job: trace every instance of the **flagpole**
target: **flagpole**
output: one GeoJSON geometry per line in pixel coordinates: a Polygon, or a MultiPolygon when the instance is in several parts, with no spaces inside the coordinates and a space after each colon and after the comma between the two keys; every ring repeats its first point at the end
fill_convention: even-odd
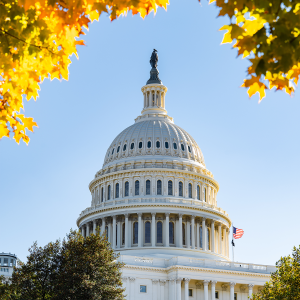
{"type": "Polygon", "coordinates": [[[233,261],[234,263],[234,251],[233,238],[233,223],[232,226],[232,249],[233,261]]]}

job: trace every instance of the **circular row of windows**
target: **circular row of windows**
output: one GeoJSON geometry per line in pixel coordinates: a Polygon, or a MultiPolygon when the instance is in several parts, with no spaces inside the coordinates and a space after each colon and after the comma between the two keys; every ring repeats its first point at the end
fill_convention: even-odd
{"type": "MultiPolygon", "coordinates": [[[[157,140],[155,144],[157,149],[161,148],[161,142],[157,140]]],[[[173,144],[173,149],[176,150],[178,149],[177,143],[175,141],[173,144]]],[[[152,143],[153,142],[149,141],[147,143],[147,148],[151,148],[152,147],[152,143]]],[[[135,148],[135,144],[133,141],[130,145],[130,149],[132,150],[135,148]]],[[[143,142],[139,142],[138,144],[138,148],[141,149],[143,148],[143,142]]],[[[183,143],[181,143],[180,146],[181,150],[184,151],[185,151],[185,147],[183,143]]],[[[165,144],[165,148],[168,149],[169,149],[169,142],[166,141],[165,144]]],[[[126,151],[127,148],[127,144],[124,144],[123,147],[123,151],[126,151]]],[[[119,153],[120,151],[121,146],[119,145],[117,148],[116,153],[119,153]]],[[[191,146],[188,145],[188,150],[191,154],[192,151],[191,146]]],[[[114,154],[115,148],[113,148],[111,152],[111,156],[112,155],[114,154]]],[[[109,151],[108,154],[108,158],[110,154],[110,152],[109,151]]]]}

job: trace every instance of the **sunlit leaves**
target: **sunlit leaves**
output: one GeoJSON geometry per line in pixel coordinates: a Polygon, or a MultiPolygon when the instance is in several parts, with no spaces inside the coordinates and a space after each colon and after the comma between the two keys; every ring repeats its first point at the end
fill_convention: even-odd
{"type": "Polygon", "coordinates": [[[29,140],[27,130],[33,131],[33,127],[38,125],[31,118],[27,118],[20,112],[24,109],[23,98],[37,100],[40,84],[47,78],[51,79],[68,80],[69,73],[68,68],[71,62],[70,58],[74,53],[78,58],[77,46],[85,44],[82,37],[92,21],[98,20],[102,13],[109,14],[112,21],[123,14],[125,15],[130,11],[143,17],[152,11],[156,12],[157,7],[167,7],[168,0],[78,0],[50,1],[42,0],[38,1],[28,0],[0,0],[0,137],[13,137],[18,144],[21,139],[28,144],[29,140]]]}
{"type": "Polygon", "coordinates": [[[238,49],[238,55],[242,55],[243,58],[248,57],[250,63],[247,72],[250,78],[245,80],[242,86],[248,88],[248,93],[250,97],[258,92],[260,101],[265,95],[265,90],[275,88],[275,90],[282,90],[291,95],[294,91],[299,79],[300,53],[300,8],[299,1],[293,0],[264,0],[260,1],[256,0],[210,0],[210,3],[216,3],[217,8],[220,8],[219,16],[228,16],[231,22],[220,29],[225,31],[222,43],[234,43],[233,47],[238,49]]]}

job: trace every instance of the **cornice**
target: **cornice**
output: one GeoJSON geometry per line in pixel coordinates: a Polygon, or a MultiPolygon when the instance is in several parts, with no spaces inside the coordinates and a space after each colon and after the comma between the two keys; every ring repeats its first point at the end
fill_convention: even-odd
{"type": "Polygon", "coordinates": [[[230,218],[219,212],[215,211],[210,211],[209,209],[201,208],[190,206],[186,206],[178,204],[174,205],[171,204],[167,205],[163,203],[152,203],[146,204],[142,203],[138,204],[136,203],[134,204],[129,204],[117,206],[99,208],[99,209],[89,212],[88,212],[84,215],[79,217],[76,222],[76,223],[79,228],[79,224],[86,219],[92,216],[100,213],[111,212],[123,209],[136,208],[150,207],[151,208],[157,207],[164,208],[168,208],[172,207],[178,209],[191,210],[201,212],[205,212],[214,215],[218,216],[224,219],[228,222],[228,227],[231,227],[231,222],[230,218]]]}
{"type": "Polygon", "coordinates": [[[199,272],[215,274],[233,275],[237,276],[250,277],[263,278],[267,280],[270,279],[270,274],[255,273],[249,272],[244,272],[227,270],[215,269],[203,268],[195,267],[183,266],[179,266],[177,265],[166,268],[151,267],[147,267],[134,265],[130,265],[126,264],[126,265],[122,267],[122,269],[135,270],[145,271],[152,272],[158,272],[168,274],[174,271],[184,271],[195,272],[199,273],[199,272]]]}
{"type": "Polygon", "coordinates": [[[98,183],[102,180],[109,181],[111,177],[112,177],[123,174],[125,178],[126,174],[129,174],[135,175],[140,172],[145,173],[149,173],[147,174],[158,172],[167,173],[171,172],[176,174],[189,175],[190,175],[206,180],[212,185],[216,188],[217,192],[219,191],[219,185],[217,181],[211,177],[207,176],[207,175],[187,170],[183,170],[167,168],[138,168],[140,169],[135,169],[121,170],[108,173],[101,175],[100,176],[95,178],[90,182],[89,187],[90,191],[92,191],[97,184],[98,183]]]}

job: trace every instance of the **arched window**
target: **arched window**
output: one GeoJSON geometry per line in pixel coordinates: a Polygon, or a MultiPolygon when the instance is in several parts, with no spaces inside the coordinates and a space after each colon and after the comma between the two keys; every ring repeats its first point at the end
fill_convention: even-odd
{"type": "Polygon", "coordinates": [[[125,223],[123,223],[122,226],[122,245],[125,245],[125,223]]]}
{"type": "Polygon", "coordinates": [[[133,225],[133,244],[138,244],[138,222],[134,222],[133,225]]]}
{"type": "Polygon", "coordinates": [[[176,151],[177,149],[177,143],[173,143],[173,147],[176,151]]]}
{"type": "Polygon", "coordinates": [[[129,196],[129,182],[127,182],[129,181],[125,182],[125,197],[129,196]]]}
{"type": "Polygon", "coordinates": [[[102,186],[101,191],[101,202],[103,202],[103,200],[104,190],[102,186]]]}
{"type": "Polygon", "coordinates": [[[202,227],[201,225],[199,229],[200,243],[200,248],[203,248],[203,238],[202,227]]]}
{"type": "Polygon", "coordinates": [[[146,195],[150,195],[150,180],[147,180],[146,183],[146,195]]]}
{"type": "Polygon", "coordinates": [[[158,221],[160,222],[157,222],[157,243],[162,243],[163,236],[162,235],[162,222],[158,221]]]}
{"type": "Polygon", "coordinates": [[[211,250],[210,243],[210,228],[206,228],[207,234],[207,249],[210,250],[211,250]]]}
{"type": "Polygon", "coordinates": [[[139,142],[139,147],[141,150],[142,146],[142,142],[139,142]]]}
{"type": "Polygon", "coordinates": [[[180,180],[179,185],[179,196],[182,197],[183,197],[183,184],[180,180]]]}
{"type": "Polygon", "coordinates": [[[108,189],[108,200],[110,200],[111,196],[111,187],[109,184],[108,189]]]}
{"type": "Polygon", "coordinates": [[[200,187],[198,184],[197,189],[197,199],[200,200],[201,200],[200,197],[200,187]]]}
{"type": "Polygon", "coordinates": [[[160,141],[156,141],[156,148],[160,148],[160,141]]]}
{"type": "Polygon", "coordinates": [[[181,150],[184,151],[184,149],[185,149],[183,144],[181,144],[181,150]]]}
{"type": "Polygon", "coordinates": [[[119,145],[117,148],[117,153],[119,153],[120,147],[119,145]]]}
{"type": "Polygon", "coordinates": [[[145,224],[145,243],[151,243],[151,224],[148,220],[145,224]]]}
{"type": "Polygon", "coordinates": [[[173,183],[170,179],[168,182],[168,195],[173,195],[173,183]]]}
{"type": "Polygon", "coordinates": [[[191,148],[192,147],[188,146],[188,150],[191,154],[191,148]]]}
{"type": "Polygon", "coordinates": [[[157,182],[157,195],[162,195],[162,182],[163,181],[159,180],[157,182]]]}
{"type": "Polygon", "coordinates": [[[167,142],[165,142],[165,148],[168,149],[169,147],[169,143],[167,142]]]}
{"type": "Polygon", "coordinates": [[[115,196],[117,198],[119,198],[119,183],[116,183],[116,187],[115,196]]]}
{"type": "Polygon", "coordinates": [[[139,182],[137,179],[135,182],[135,195],[139,195],[139,182]]]}
{"type": "Polygon", "coordinates": [[[173,222],[169,222],[169,244],[174,244],[174,224],[173,222]]]}
{"type": "Polygon", "coordinates": [[[188,186],[189,190],[189,198],[192,198],[192,185],[190,182],[188,186]]]}
{"type": "Polygon", "coordinates": [[[131,143],[130,149],[133,150],[134,148],[134,143],[131,143]]]}
{"type": "Polygon", "coordinates": [[[151,148],[151,141],[148,141],[147,144],[147,148],[151,148]]]}
{"type": "Polygon", "coordinates": [[[112,154],[113,155],[115,149],[113,147],[112,154]]]}
{"type": "Polygon", "coordinates": [[[207,202],[207,191],[205,187],[204,190],[204,201],[207,202]]]}
{"type": "Polygon", "coordinates": [[[127,144],[124,144],[123,149],[124,152],[126,150],[127,144]]]}
{"type": "Polygon", "coordinates": [[[186,232],[185,228],[185,224],[183,222],[182,227],[182,242],[184,246],[186,243],[186,237],[185,236],[186,232]]]}

